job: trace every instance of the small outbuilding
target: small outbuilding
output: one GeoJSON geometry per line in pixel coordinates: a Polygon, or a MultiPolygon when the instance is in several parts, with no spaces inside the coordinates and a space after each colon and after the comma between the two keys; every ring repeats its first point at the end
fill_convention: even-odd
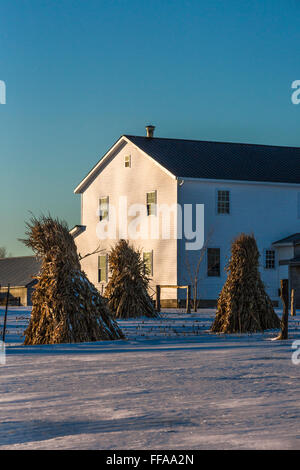
{"type": "MultiPolygon", "coordinates": [[[[279,268],[280,279],[288,279],[290,289],[294,289],[295,293],[295,300],[296,308],[300,308],[300,233],[296,233],[277,241],[273,243],[273,247],[277,250],[277,256],[278,260],[279,268]]],[[[300,192],[299,194],[299,216],[300,214],[300,192]]]]}
{"type": "Polygon", "coordinates": [[[22,257],[0,258],[0,304],[4,304],[6,300],[7,286],[10,285],[10,293],[9,304],[12,305],[28,306],[32,305],[31,297],[36,283],[34,277],[38,275],[42,263],[34,256],[26,256],[22,257]]]}

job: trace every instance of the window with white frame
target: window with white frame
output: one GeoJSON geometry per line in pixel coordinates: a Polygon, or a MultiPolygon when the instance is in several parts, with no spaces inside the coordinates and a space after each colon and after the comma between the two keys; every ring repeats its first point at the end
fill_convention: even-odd
{"type": "Polygon", "coordinates": [[[144,252],[143,255],[143,259],[145,266],[146,274],[150,276],[154,275],[153,274],[153,253],[152,251],[150,252],[144,252]]]}
{"type": "Polygon", "coordinates": [[[146,195],[147,213],[148,216],[152,215],[156,215],[157,194],[157,192],[155,191],[151,191],[153,192],[148,192],[146,195]]]}
{"type": "Polygon", "coordinates": [[[107,281],[107,255],[101,255],[99,256],[98,257],[98,283],[107,281]]]}
{"type": "Polygon", "coordinates": [[[99,200],[99,217],[100,221],[104,220],[109,218],[109,197],[107,196],[105,197],[101,197],[99,200]]]}
{"type": "Polygon", "coordinates": [[[131,166],[131,155],[125,155],[124,160],[124,164],[125,168],[130,168],[131,166]]]}
{"type": "Polygon", "coordinates": [[[217,213],[220,214],[230,214],[230,191],[226,190],[218,190],[217,193],[217,213]]]}
{"type": "Polygon", "coordinates": [[[273,250],[265,250],[265,269],[275,269],[275,251],[273,250]]]}

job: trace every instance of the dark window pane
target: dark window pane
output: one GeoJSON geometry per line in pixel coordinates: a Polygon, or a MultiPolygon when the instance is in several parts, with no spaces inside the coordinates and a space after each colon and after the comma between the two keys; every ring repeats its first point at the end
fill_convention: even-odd
{"type": "Polygon", "coordinates": [[[108,219],[109,203],[109,199],[108,197],[104,197],[99,199],[99,217],[100,221],[107,219],[108,219]]]}
{"type": "Polygon", "coordinates": [[[102,281],[106,282],[107,278],[107,259],[106,255],[100,255],[102,256],[98,256],[98,282],[102,282],[102,281]]]}
{"type": "Polygon", "coordinates": [[[275,269],[275,251],[271,250],[266,250],[265,255],[265,268],[268,269],[275,269]]]}
{"type": "Polygon", "coordinates": [[[126,168],[130,168],[131,166],[131,157],[130,155],[126,155],[124,159],[125,166],[126,168]]]}
{"type": "Polygon", "coordinates": [[[155,215],[156,213],[156,191],[154,191],[146,194],[147,210],[147,215],[155,215]]]}
{"type": "Polygon", "coordinates": [[[150,277],[153,273],[153,259],[152,252],[144,252],[143,255],[143,262],[144,260],[146,270],[146,274],[150,275],[150,277]]]}
{"type": "Polygon", "coordinates": [[[229,191],[221,190],[217,193],[218,200],[217,201],[217,210],[218,214],[229,214],[230,212],[230,193],[229,191]]]}
{"type": "Polygon", "coordinates": [[[220,275],[220,248],[208,248],[207,253],[207,275],[211,277],[219,277],[220,275]]]}

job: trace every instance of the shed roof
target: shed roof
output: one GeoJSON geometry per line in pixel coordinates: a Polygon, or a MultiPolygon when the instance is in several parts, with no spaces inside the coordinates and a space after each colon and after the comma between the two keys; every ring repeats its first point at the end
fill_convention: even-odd
{"type": "Polygon", "coordinates": [[[32,278],[38,274],[41,266],[41,262],[34,256],[27,256],[23,257],[0,258],[0,286],[6,286],[9,284],[12,286],[24,287],[31,283],[34,280],[32,278]]]}
{"type": "Polygon", "coordinates": [[[275,242],[273,242],[273,245],[284,245],[288,244],[295,245],[295,244],[300,243],[300,233],[296,233],[289,236],[275,242]]]}

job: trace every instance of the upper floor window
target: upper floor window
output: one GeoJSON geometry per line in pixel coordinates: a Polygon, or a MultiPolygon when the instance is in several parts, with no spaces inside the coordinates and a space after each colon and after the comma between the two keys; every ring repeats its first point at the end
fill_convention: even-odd
{"type": "Polygon", "coordinates": [[[273,250],[266,250],[265,253],[265,269],[275,269],[275,251],[273,250]]]}
{"type": "Polygon", "coordinates": [[[98,282],[107,282],[107,255],[101,255],[99,256],[98,257],[98,282]]]}
{"type": "Polygon", "coordinates": [[[108,196],[106,197],[101,197],[99,200],[99,217],[100,221],[107,219],[108,219],[109,215],[109,198],[108,196]]]}
{"type": "Polygon", "coordinates": [[[207,251],[207,275],[210,277],[220,277],[220,248],[208,248],[207,251]]]}
{"type": "Polygon", "coordinates": [[[131,166],[131,155],[125,155],[124,160],[124,164],[125,168],[130,168],[131,166]]]}
{"type": "Polygon", "coordinates": [[[152,251],[150,252],[144,252],[143,255],[143,259],[145,266],[146,270],[146,274],[150,276],[154,275],[153,274],[153,253],[152,251]]]}
{"type": "Polygon", "coordinates": [[[148,217],[150,215],[156,215],[157,194],[156,192],[157,191],[151,191],[153,192],[148,192],[146,195],[147,213],[148,217]]]}
{"type": "Polygon", "coordinates": [[[230,192],[227,190],[218,190],[217,193],[217,213],[220,214],[230,214],[230,192]]]}

